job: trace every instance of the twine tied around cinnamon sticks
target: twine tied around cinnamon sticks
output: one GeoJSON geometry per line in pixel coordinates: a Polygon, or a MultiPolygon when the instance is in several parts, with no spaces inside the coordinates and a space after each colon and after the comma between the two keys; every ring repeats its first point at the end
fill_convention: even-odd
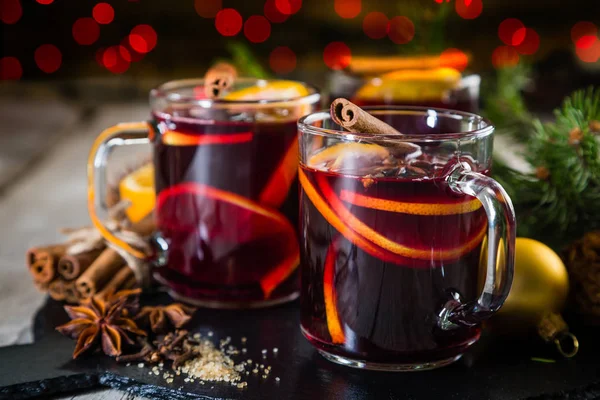
{"type": "MultiPolygon", "coordinates": [[[[146,259],[141,260],[108,245],[97,230],[92,227],[84,227],[75,229],[62,229],[61,232],[67,236],[66,242],[61,244],[32,248],[27,251],[26,261],[36,286],[40,291],[47,291],[53,299],[75,303],[96,294],[104,295],[120,290],[132,288],[149,281],[150,267],[146,259]]],[[[121,211],[131,205],[126,201],[118,203],[109,210],[110,221],[106,224],[116,236],[149,255],[152,250],[144,238],[154,231],[154,223],[152,213],[136,224],[129,224],[125,219],[119,218],[121,211]]]]}

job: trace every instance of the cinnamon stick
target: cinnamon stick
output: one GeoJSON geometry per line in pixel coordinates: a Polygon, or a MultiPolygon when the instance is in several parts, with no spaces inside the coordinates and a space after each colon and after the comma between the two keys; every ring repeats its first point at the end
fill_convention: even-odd
{"type": "Polygon", "coordinates": [[[64,282],[65,300],[68,303],[73,304],[78,303],[80,299],[79,294],[76,288],[76,281],[72,281],[68,282],[64,282]]]}
{"type": "Polygon", "coordinates": [[[98,249],[78,254],[66,254],[61,257],[58,263],[58,274],[68,281],[78,278],[102,253],[102,249],[98,249]]]}
{"type": "Polygon", "coordinates": [[[26,251],[26,262],[34,281],[42,283],[50,283],[56,275],[56,269],[59,258],[65,254],[68,246],[67,244],[57,244],[44,247],[33,247],[26,251]]]}
{"type": "Polygon", "coordinates": [[[65,289],[65,281],[59,278],[54,280],[49,284],[48,289],[48,293],[52,299],[59,301],[65,300],[66,296],[65,289]]]}
{"type": "Polygon", "coordinates": [[[205,94],[208,98],[217,98],[224,91],[231,87],[237,77],[237,71],[233,65],[226,63],[218,63],[208,70],[204,77],[205,84],[204,88],[205,94]]]}
{"type": "Polygon", "coordinates": [[[104,297],[107,295],[117,292],[117,291],[131,288],[136,284],[135,278],[133,272],[129,266],[126,265],[120,269],[104,287],[101,291],[98,292],[98,296],[104,297]]]}
{"type": "Polygon", "coordinates": [[[75,285],[80,297],[84,299],[89,297],[95,294],[104,287],[121,268],[125,263],[122,257],[114,250],[110,248],[106,248],[100,255],[85,271],[76,281],[75,285]]]}
{"type": "Polygon", "coordinates": [[[388,135],[403,135],[391,126],[370,114],[348,100],[343,98],[337,98],[331,103],[330,112],[332,120],[348,131],[357,133],[383,134],[388,135]]]}

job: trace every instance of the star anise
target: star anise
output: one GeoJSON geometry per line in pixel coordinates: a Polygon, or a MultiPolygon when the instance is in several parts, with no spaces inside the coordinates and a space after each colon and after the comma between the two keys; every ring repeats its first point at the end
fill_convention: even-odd
{"type": "Polygon", "coordinates": [[[165,306],[147,306],[142,308],[142,309],[135,318],[138,321],[149,322],[153,332],[158,333],[163,333],[168,332],[171,324],[174,328],[181,328],[190,321],[195,310],[195,308],[184,305],[180,303],[175,303],[165,306]]]}
{"type": "Polygon", "coordinates": [[[125,316],[124,312],[131,300],[128,294],[115,297],[111,302],[97,296],[93,296],[80,306],[65,306],[65,310],[71,319],[68,323],[56,328],[62,334],[77,340],[76,346],[73,355],[74,359],[85,353],[95,350],[99,342],[104,353],[113,357],[121,354],[123,341],[130,345],[135,344],[128,334],[146,336],[146,332],[140,329],[132,319],[125,316]]]}
{"type": "Polygon", "coordinates": [[[161,337],[152,344],[144,338],[140,338],[140,344],[142,347],[137,353],[122,355],[117,357],[117,362],[124,362],[145,361],[154,364],[161,361],[172,360],[172,368],[175,370],[181,366],[188,360],[196,356],[197,352],[194,349],[194,343],[186,330],[178,330],[161,337]]]}

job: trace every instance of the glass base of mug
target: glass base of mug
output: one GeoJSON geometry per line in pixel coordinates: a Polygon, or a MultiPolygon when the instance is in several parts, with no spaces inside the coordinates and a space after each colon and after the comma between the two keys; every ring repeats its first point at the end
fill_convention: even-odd
{"type": "Polygon", "coordinates": [[[368,361],[352,359],[330,353],[320,349],[317,350],[322,356],[328,360],[338,364],[354,368],[379,371],[398,372],[425,371],[443,367],[452,364],[461,358],[462,354],[449,358],[431,362],[408,364],[382,363],[377,363],[368,361]]]}
{"type": "Polygon", "coordinates": [[[175,300],[199,307],[218,309],[249,309],[264,308],[282,304],[296,300],[299,296],[299,292],[294,292],[286,296],[270,300],[239,302],[223,301],[213,300],[197,299],[178,294],[178,293],[167,288],[166,292],[175,300]]]}

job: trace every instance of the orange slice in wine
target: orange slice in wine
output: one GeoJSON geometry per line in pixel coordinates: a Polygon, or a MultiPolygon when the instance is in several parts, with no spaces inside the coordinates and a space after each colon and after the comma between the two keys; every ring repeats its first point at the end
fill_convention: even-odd
{"type": "Polygon", "coordinates": [[[247,132],[227,134],[201,134],[197,135],[193,134],[187,134],[175,131],[166,131],[162,136],[162,142],[167,145],[174,146],[187,146],[210,145],[231,144],[235,144],[249,142],[253,139],[253,132],[247,132]]]}
{"type": "Polygon", "coordinates": [[[154,168],[152,164],[147,164],[126,175],[119,183],[119,195],[121,200],[128,200],[132,203],[126,210],[126,214],[130,221],[134,223],[139,221],[149,214],[154,209],[155,203],[154,174],[154,168]]]}
{"type": "Polygon", "coordinates": [[[186,195],[192,195],[196,198],[201,199],[205,198],[213,201],[209,204],[205,202],[200,205],[197,201],[190,205],[190,209],[200,213],[206,213],[218,216],[219,207],[217,203],[222,202],[246,211],[252,219],[246,221],[248,234],[242,233],[236,239],[242,241],[256,240],[276,234],[285,242],[282,244],[286,257],[273,267],[261,278],[259,283],[263,291],[265,298],[269,298],[274,289],[286,280],[297,267],[299,260],[299,251],[295,231],[289,221],[278,211],[264,207],[256,202],[234,193],[221,190],[214,187],[198,183],[190,182],[176,185],[160,192],[157,201],[157,208],[159,217],[165,213],[165,205],[168,204],[175,214],[167,216],[174,228],[182,230],[195,229],[196,221],[191,221],[199,217],[191,217],[189,213],[177,214],[179,212],[177,204],[166,203],[179,196],[187,201],[195,202],[186,195]],[[210,208],[204,211],[202,209],[203,204],[210,208]],[[261,217],[262,223],[258,223],[257,217],[261,217]]]}
{"type": "Polygon", "coordinates": [[[439,204],[427,203],[417,203],[403,202],[367,196],[354,192],[342,189],[340,193],[340,199],[344,202],[354,205],[366,208],[399,213],[428,216],[433,216],[450,215],[468,213],[479,209],[483,206],[478,199],[472,199],[464,202],[456,203],[439,204]]]}
{"type": "Polygon", "coordinates": [[[376,160],[382,160],[386,158],[390,155],[389,151],[384,147],[376,144],[351,142],[347,143],[340,143],[326,148],[311,156],[308,162],[309,166],[317,168],[326,164],[331,161],[335,161],[337,163],[341,163],[344,159],[348,160],[353,158],[357,158],[361,157],[376,160]]]}
{"type": "Polygon", "coordinates": [[[328,248],[325,260],[324,269],[324,299],[328,331],[329,331],[333,344],[341,344],[345,342],[345,336],[339,317],[337,310],[335,284],[334,279],[335,277],[336,255],[334,243],[333,241],[328,248]]]}
{"type": "Polygon", "coordinates": [[[262,191],[259,197],[259,203],[265,205],[278,208],[282,205],[296,176],[298,168],[299,150],[298,140],[294,139],[279,164],[262,191]]]}

